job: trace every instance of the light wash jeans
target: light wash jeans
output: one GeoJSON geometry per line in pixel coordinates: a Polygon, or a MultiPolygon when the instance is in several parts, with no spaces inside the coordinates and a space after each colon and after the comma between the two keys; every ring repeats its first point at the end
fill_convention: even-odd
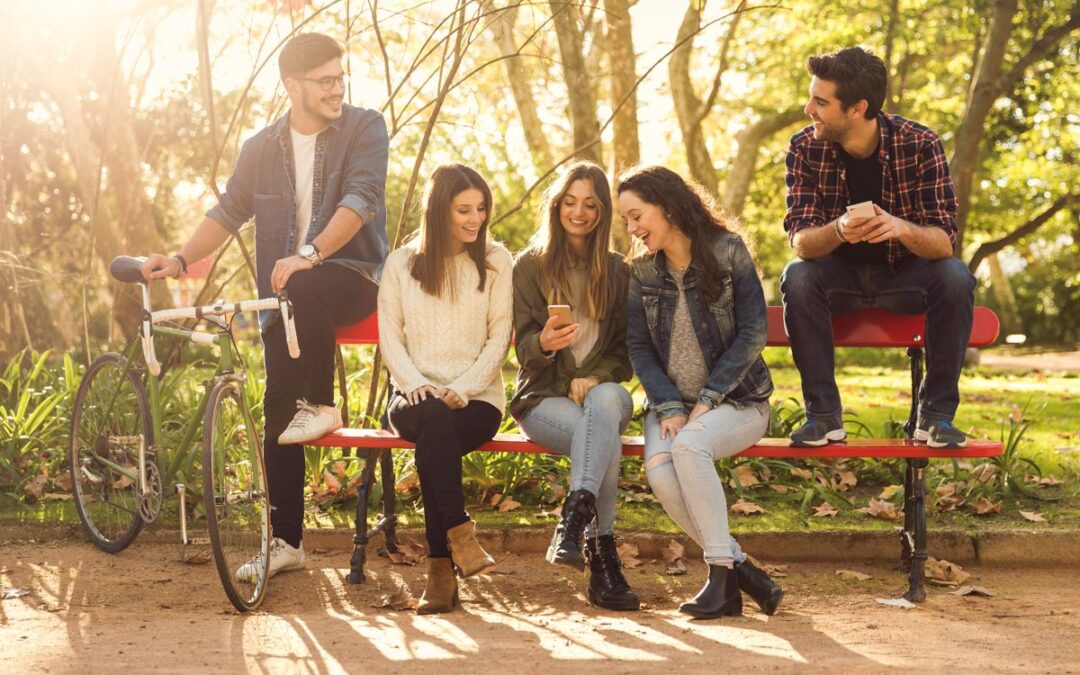
{"type": "Polygon", "coordinates": [[[746,556],[729,532],[726,502],[723,487],[716,470],[715,461],[734,455],[759,441],[768,429],[769,407],[766,402],[741,408],[726,402],[688,423],[674,438],[660,439],[660,422],[654,412],[649,412],[645,421],[645,466],[650,487],[672,519],[703,549],[705,562],[712,565],[727,565],[744,562],[746,556]]]}
{"type": "Polygon", "coordinates": [[[629,424],[633,409],[632,397],[619,383],[607,382],[594,387],[585,397],[582,407],[567,397],[549,397],[529,411],[519,422],[519,427],[529,439],[561,454],[569,455],[571,460],[570,491],[585,489],[596,496],[597,520],[596,529],[590,524],[586,530],[586,536],[607,535],[613,533],[618,480],[622,446],[620,436],[629,424]]]}

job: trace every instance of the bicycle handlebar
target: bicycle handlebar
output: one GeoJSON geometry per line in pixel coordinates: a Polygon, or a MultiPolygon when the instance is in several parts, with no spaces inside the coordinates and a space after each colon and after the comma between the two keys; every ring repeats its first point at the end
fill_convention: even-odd
{"type": "Polygon", "coordinates": [[[197,307],[185,307],[151,311],[149,284],[139,281],[142,291],[145,312],[141,327],[143,353],[150,373],[156,377],[161,371],[161,363],[157,360],[154,347],[152,324],[182,319],[198,319],[230,313],[272,310],[276,309],[281,312],[289,354],[294,359],[299,358],[300,352],[291,304],[284,292],[279,297],[237,302],[223,302],[197,307]]]}

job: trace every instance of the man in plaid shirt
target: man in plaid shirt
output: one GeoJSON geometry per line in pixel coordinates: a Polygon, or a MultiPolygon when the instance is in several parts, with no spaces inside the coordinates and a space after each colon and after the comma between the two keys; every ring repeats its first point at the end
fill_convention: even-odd
{"type": "Polygon", "coordinates": [[[951,424],[959,401],[958,381],[972,324],[975,280],[964,264],[952,255],[956,237],[956,198],[940,140],[930,129],[901,117],[881,112],[887,85],[887,71],[881,59],[856,46],[809,59],[810,95],[804,110],[814,123],[792,137],[786,159],[787,209],[784,226],[797,259],[788,264],[781,278],[785,323],[795,361],[801,375],[808,420],[790,436],[795,446],[819,446],[845,439],[841,402],[834,375],[834,352],[831,315],[871,307],[927,316],[927,374],[919,394],[918,422],[914,437],[934,447],[964,447],[965,436],[951,424]],[[847,206],[864,204],[849,214],[847,206]]]}

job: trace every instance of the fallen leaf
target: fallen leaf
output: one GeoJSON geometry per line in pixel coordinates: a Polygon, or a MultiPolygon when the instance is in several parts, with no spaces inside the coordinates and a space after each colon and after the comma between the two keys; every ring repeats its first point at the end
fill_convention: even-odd
{"type": "Polygon", "coordinates": [[[773,483],[769,485],[770,489],[780,494],[786,494],[791,490],[787,486],[773,483]]]}
{"type": "Polygon", "coordinates": [[[809,480],[813,478],[813,474],[810,470],[798,468],[795,468],[790,470],[792,476],[809,480]]]}
{"type": "Polygon", "coordinates": [[[41,473],[32,478],[24,487],[24,492],[27,499],[31,502],[41,500],[48,478],[47,474],[41,473]]]}
{"type": "Polygon", "coordinates": [[[405,586],[403,582],[399,582],[393,591],[382,594],[371,606],[377,609],[391,609],[397,611],[415,610],[418,604],[417,600],[413,597],[407,586],[405,586]]]}
{"type": "Polygon", "coordinates": [[[1040,513],[1025,511],[1019,511],[1020,515],[1027,520],[1033,522],[1048,522],[1044,515],[1040,513]]]}
{"type": "Polygon", "coordinates": [[[857,510],[868,514],[873,517],[891,521],[897,521],[900,517],[896,507],[893,503],[887,501],[871,499],[868,506],[857,510]]]}
{"type": "Polygon", "coordinates": [[[981,515],[999,514],[1003,504],[1003,500],[996,502],[992,502],[989,498],[983,497],[970,504],[976,515],[981,515]]]}
{"type": "Polygon", "coordinates": [[[938,585],[955,586],[964,582],[971,576],[970,573],[965,572],[962,567],[954,563],[944,560],[937,560],[931,557],[926,560],[924,568],[924,572],[927,580],[938,585]]]}
{"type": "Polygon", "coordinates": [[[557,518],[561,517],[561,505],[557,506],[557,507],[550,511],[544,509],[532,515],[535,518],[557,518]]]}
{"type": "Polygon", "coordinates": [[[71,500],[74,496],[70,493],[64,492],[66,493],[46,493],[42,496],[44,500],[61,501],[71,500]]]}
{"type": "Polygon", "coordinates": [[[886,599],[877,598],[877,602],[883,605],[905,609],[912,609],[916,608],[916,605],[904,598],[886,599]]]}
{"type": "Polygon", "coordinates": [[[3,588],[3,600],[16,599],[30,594],[29,589],[9,588],[3,588]]]}
{"type": "Polygon", "coordinates": [[[427,554],[426,548],[417,544],[411,540],[406,539],[398,543],[397,551],[387,553],[387,556],[391,563],[395,564],[413,566],[421,562],[427,554]]]}
{"type": "Polygon", "coordinates": [[[1017,422],[1022,421],[1023,417],[1023,413],[1020,407],[1014,404],[1010,413],[1009,417],[1013,420],[1017,422]]]}
{"type": "Polygon", "coordinates": [[[685,575],[687,572],[683,559],[678,559],[671,563],[665,566],[665,573],[672,576],[678,576],[685,575]]]}
{"type": "Polygon", "coordinates": [[[339,460],[333,464],[332,469],[335,475],[340,481],[344,482],[347,478],[346,467],[347,469],[347,464],[344,460],[339,460]]]}
{"type": "Polygon", "coordinates": [[[904,486],[898,485],[889,485],[883,489],[878,498],[882,500],[891,501],[894,496],[902,492],[904,486]]]}
{"type": "Polygon", "coordinates": [[[419,479],[416,471],[412,470],[405,473],[401,476],[395,485],[395,490],[400,493],[409,493],[417,491],[420,489],[419,479]]]}
{"type": "Polygon", "coordinates": [[[762,569],[771,577],[782,578],[788,576],[786,565],[765,565],[762,569]]]}
{"type": "Polygon", "coordinates": [[[989,464],[980,464],[973,469],[971,473],[973,478],[984,484],[988,483],[993,478],[996,473],[996,468],[989,464]]]}
{"type": "Polygon", "coordinates": [[[837,515],[838,511],[833,505],[827,502],[823,502],[815,507],[813,507],[814,513],[812,517],[834,517],[837,515]]]}
{"type": "Polygon", "coordinates": [[[565,487],[561,483],[548,481],[548,485],[551,495],[547,501],[556,502],[560,502],[565,499],[567,492],[565,487]]]}
{"type": "Polygon", "coordinates": [[[320,548],[315,548],[311,551],[313,555],[323,555],[328,553],[330,549],[320,548]]]}
{"type": "Polygon", "coordinates": [[[996,593],[983,587],[975,586],[965,585],[949,593],[958,596],[971,596],[994,597],[996,593]]]}
{"type": "Polygon", "coordinates": [[[841,491],[845,491],[857,485],[857,478],[853,471],[847,470],[837,471],[837,478],[835,482],[837,487],[841,491]]]}
{"type": "Polygon", "coordinates": [[[732,473],[734,477],[731,482],[732,487],[736,487],[735,478],[738,478],[738,484],[744,488],[753,486],[761,482],[756,475],[753,468],[750,464],[745,463],[737,466],[732,469],[732,473]]]}
{"type": "Polygon", "coordinates": [[[624,568],[631,569],[641,565],[642,561],[638,558],[639,550],[636,545],[624,541],[617,544],[617,551],[624,568]]]}
{"type": "Polygon", "coordinates": [[[662,558],[665,562],[672,563],[683,558],[685,551],[684,545],[673,539],[662,549],[662,558]]]}
{"type": "Polygon", "coordinates": [[[332,492],[335,493],[339,492],[341,488],[341,482],[337,477],[328,471],[324,469],[323,477],[323,481],[328,489],[332,492]]]}
{"type": "Polygon", "coordinates": [[[963,461],[958,461],[956,465],[958,469],[966,471],[970,471],[973,467],[972,463],[965,460],[961,460],[963,461]]]}
{"type": "Polygon", "coordinates": [[[765,509],[753,502],[741,498],[732,505],[730,509],[732,513],[740,515],[750,515],[760,513],[764,513],[765,509]]]}
{"type": "Polygon", "coordinates": [[[1042,478],[1039,482],[1039,487],[1052,487],[1057,486],[1061,484],[1060,480],[1053,476],[1047,476],[1042,478]]]}
{"type": "Polygon", "coordinates": [[[851,570],[836,570],[835,574],[839,576],[846,581],[864,581],[870,579],[871,575],[851,570]]]}
{"type": "Polygon", "coordinates": [[[505,512],[517,509],[522,505],[518,502],[507,496],[503,500],[498,507],[499,512],[505,512]]]}
{"type": "Polygon", "coordinates": [[[67,472],[62,473],[53,480],[55,486],[61,490],[70,493],[72,485],[71,474],[67,472]]]}
{"type": "Polygon", "coordinates": [[[199,550],[185,551],[183,559],[184,563],[192,565],[200,565],[209,563],[213,558],[211,550],[200,549],[199,550]]]}

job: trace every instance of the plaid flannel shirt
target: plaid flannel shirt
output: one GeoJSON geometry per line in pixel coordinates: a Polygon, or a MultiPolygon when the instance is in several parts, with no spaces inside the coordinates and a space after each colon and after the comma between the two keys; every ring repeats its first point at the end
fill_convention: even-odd
{"type": "MultiPolygon", "coordinates": [[[[883,171],[881,208],[890,214],[921,226],[942,228],[948,235],[951,243],[955,245],[957,234],[956,222],[957,202],[942,145],[936,134],[926,127],[896,115],[879,113],[877,117],[881,136],[878,152],[883,171]]],[[[838,155],[836,143],[814,139],[812,125],[792,136],[786,160],[787,209],[783,225],[791,243],[796,232],[804,228],[820,226],[831,222],[843,214],[850,201],[844,164],[838,155]]],[[[904,260],[914,255],[896,239],[888,240],[887,259],[891,270],[904,260]]]]}

